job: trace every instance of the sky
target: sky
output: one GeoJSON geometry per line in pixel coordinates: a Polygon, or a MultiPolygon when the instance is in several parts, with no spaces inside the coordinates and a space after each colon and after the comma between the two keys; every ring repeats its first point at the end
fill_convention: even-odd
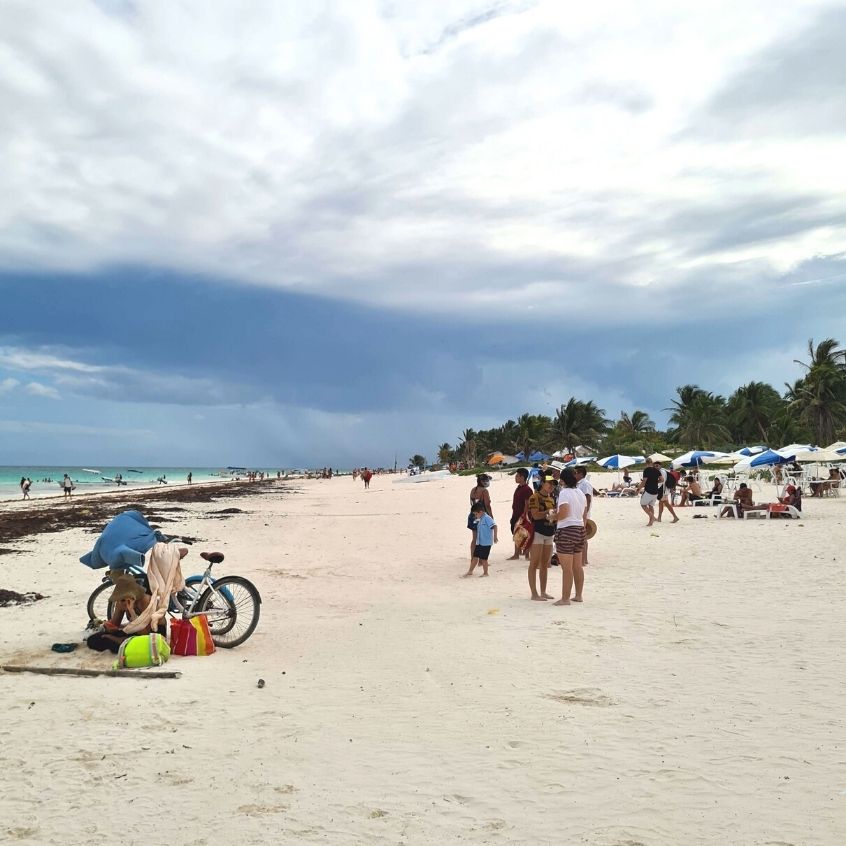
{"type": "Polygon", "coordinates": [[[724,395],[751,379],[782,385],[798,377],[809,338],[846,340],[846,2],[737,0],[580,3],[552,0],[418,2],[362,0],[315,3],[94,0],[0,1],[0,464],[339,466],[404,464],[416,452],[433,459],[441,442],[457,443],[464,428],[488,428],[525,412],[550,414],[571,396],[594,400],[611,417],[642,408],[663,426],[675,387],[690,382],[724,395]]]}

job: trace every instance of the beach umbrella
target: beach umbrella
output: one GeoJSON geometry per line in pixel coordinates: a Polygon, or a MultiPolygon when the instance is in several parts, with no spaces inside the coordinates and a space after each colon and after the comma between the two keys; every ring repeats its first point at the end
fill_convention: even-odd
{"type": "Polygon", "coordinates": [[[840,453],[834,450],[822,449],[813,449],[815,450],[797,451],[793,457],[795,461],[802,462],[807,462],[820,463],[841,461],[846,459],[846,452],[840,453]]]}
{"type": "Polygon", "coordinates": [[[574,458],[563,465],[566,467],[571,467],[582,466],[590,464],[596,462],[596,456],[585,456],[583,457],[574,458]]]}
{"type": "Polygon", "coordinates": [[[659,452],[656,452],[648,456],[649,459],[653,461],[666,462],[672,461],[671,457],[659,452]]]}
{"type": "Polygon", "coordinates": [[[486,464],[491,465],[497,465],[503,463],[503,454],[500,452],[494,452],[487,458],[486,464]]]}
{"type": "Polygon", "coordinates": [[[517,456],[512,455],[502,454],[501,464],[506,465],[517,463],[520,459],[517,458],[517,456]]]}
{"type": "Polygon", "coordinates": [[[774,450],[772,450],[785,457],[792,457],[798,452],[817,450],[818,448],[809,444],[800,444],[794,443],[774,450]]]}
{"type": "Polygon", "coordinates": [[[705,463],[716,463],[710,459],[723,460],[728,454],[723,452],[703,450],[693,450],[679,456],[673,460],[672,465],[674,468],[685,467],[697,467],[705,463]]]}
{"type": "Polygon", "coordinates": [[[736,455],[749,457],[766,451],[767,447],[759,445],[760,446],[750,446],[744,447],[738,450],[734,454],[736,455]]]}
{"type": "Polygon", "coordinates": [[[643,458],[639,456],[629,456],[616,454],[598,460],[596,463],[600,466],[606,469],[622,469],[642,462],[643,458]]]}
{"type": "Polygon", "coordinates": [[[737,464],[734,469],[742,471],[752,468],[774,466],[789,463],[793,460],[793,455],[785,456],[781,454],[777,451],[768,449],[757,455],[746,458],[737,464]]]}
{"type": "Polygon", "coordinates": [[[529,460],[533,462],[538,461],[548,460],[552,457],[540,451],[535,451],[529,456],[529,460]]]}
{"type": "Polygon", "coordinates": [[[840,454],[846,454],[846,442],[842,441],[838,441],[831,444],[824,449],[827,451],[832,451],[837,452],[840,454]]]}

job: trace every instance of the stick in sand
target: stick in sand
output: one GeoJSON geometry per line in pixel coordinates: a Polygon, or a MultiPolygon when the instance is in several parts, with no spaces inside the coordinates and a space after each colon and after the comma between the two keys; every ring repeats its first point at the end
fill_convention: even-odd
{"type": "Polygon", "coordinates": [[[91,677],[101,676],[116,677],[130,677],[138,679],[161,678],[181,678],[181,672],[175,671],[163,671],[137,672],[129,670],[98,670],[78,668],[45,667],[2,665],[0,669],[6,672],[26,672],[49,675],[65,675],[91,677]]]}

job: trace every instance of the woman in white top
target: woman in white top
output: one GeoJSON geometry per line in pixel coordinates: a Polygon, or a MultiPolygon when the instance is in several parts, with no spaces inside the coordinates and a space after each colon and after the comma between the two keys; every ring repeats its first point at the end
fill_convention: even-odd
{"type": "Polygon", "coordinates": [[[585,526],[587,502],[585,496],[577,487],[577,479],[572,469],[568,468],[562,471],[560,479],[561,485],[558,497],[557,524],[555,535],[555,545],[558,562],[562,572],[562,597],[554,605],[570,605],[570,595],[575,581],[575,595],[572,601],[581,602],[584,582],[584,571],[582,565],[582,554],[585,544],[585,526]]]}

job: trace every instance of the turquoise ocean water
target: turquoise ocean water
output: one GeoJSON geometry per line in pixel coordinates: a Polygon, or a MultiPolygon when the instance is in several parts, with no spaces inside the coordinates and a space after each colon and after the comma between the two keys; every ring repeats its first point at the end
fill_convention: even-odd
{"type": "MultiPolygon", "coordinates": [[[[186,484],[188,472],[192,472],[194,482],[210,481],[233,478],[243,474],[232,474],[225,468],[177,467],[120,467],[93,465],[85,468],[70,466],[59,467],[33,466],[0,466],[0,500],[22,499],[20,481],[22,476],[32,479],[30,498],[63,495],[59,484],[66,472],[75,483],[74,495],[89,492],[118,489],[115,483],[103,479],[114,479],[117,474],[121,474],[127,486],[120,485],[120,490],[127,491],[152,484],[164,487],[156,481],[163,476],[169,484],[186,484]]],[[[269,473],[275,477],[278,468],[249,468],[269,473]]]]}

